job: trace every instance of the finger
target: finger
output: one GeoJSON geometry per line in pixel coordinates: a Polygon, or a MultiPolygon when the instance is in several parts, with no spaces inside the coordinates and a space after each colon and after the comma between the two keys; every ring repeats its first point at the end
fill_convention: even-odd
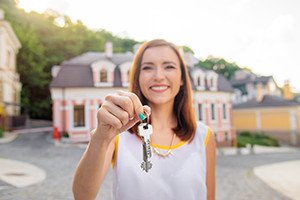
{"type": "Polygon", "coordinates": [[[135,117],[135,118],[131,120],[124,126],[120,129],[120,132],[126,131],[127,130],[134,126],[136,123],[140,121],[139,117],[135,117]]]}
{"type": "Polygon", "coordinates": [[[138,115],[143,114],[144,116],[144,109],[140,100],[136,94],[130,92],[118,91],[118,94],[122,96],[125,96],[130,98],[133,104],[134,108],[135,115],[136,114],[138,115]]]}
{"type": "Polygon", "coordinates": [[[113,94],[111,95],[107,95],[105,98],[105,100],[109,101],[118,106],[127,112],[129,116],[129,118],[133,118],[134,116],[134,106],[132,101],[129,97],[125,96],[122,96],[117,94],[113,94]]]}
{"type": "MultiPolygon", "coordinates": [[[[106,124],[111,126],[118,130],[122,128],[123,125],[121,121],[107,110],[108,109],[102,108],[100,108],[102,109],[98,111],[98,115],[97,113],[99,123],[102,124],[106,125],[106,124]]],[[[105,106],[105,104],[101,105],[104,106],[105,106]]]]}
{"type": "Polygon", "coordinates": [[[121,121],[122,125],[126,125],[129,121],[129,116],[128,112],[124,110],[120,107],[114,104],[113,102],[107,101],[104,106],[103,108],[107,110],[110,113],[121,121]]]}

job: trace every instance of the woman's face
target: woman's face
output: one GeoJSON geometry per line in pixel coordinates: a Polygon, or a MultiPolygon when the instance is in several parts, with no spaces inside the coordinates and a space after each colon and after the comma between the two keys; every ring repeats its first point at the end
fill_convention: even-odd
{"type": "Polygon", "coordinates": [[[141,64],[141,69],[139,77],[139,83],[141,90],[143,94],[146,98],[149,104],[156,105],[169,104],[169,103],[173,104],[175,97],[179,91],[180,87],[182,83],[180,63],[179,59],[174,51],[171,47],[167,46],[159,46],[147,49],[144,53],[141,64]]]}

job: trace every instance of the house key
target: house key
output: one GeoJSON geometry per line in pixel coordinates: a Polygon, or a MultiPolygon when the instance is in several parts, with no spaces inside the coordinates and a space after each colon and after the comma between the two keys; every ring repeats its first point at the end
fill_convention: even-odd
{"type": "Polygon", "coordinates": [[[148,172],[152,167],[152,164],[149,159],[150,159],[152,155],[150,143],[150,137],[153,131],[152,126],[152,125],[148,123],[149,122],[149,118],[147,122],[147,123],[141,123],[138,127],[138,133],[142,140],[143,144],[143,162],[141,163],[141,167],[144,171],[148,172]]]}

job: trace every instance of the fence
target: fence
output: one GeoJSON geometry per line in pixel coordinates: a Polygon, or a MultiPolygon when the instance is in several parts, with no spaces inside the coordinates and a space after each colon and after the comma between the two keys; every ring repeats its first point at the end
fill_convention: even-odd
{"type": "Polygon", "coordinates": [[[22,115],[18,116],[0,116],[0,127],[2,127],[5,131],[9,131],[21,128],[23,128],[27,125],[26,124],[28,117],[27,115],[22,115]]]}

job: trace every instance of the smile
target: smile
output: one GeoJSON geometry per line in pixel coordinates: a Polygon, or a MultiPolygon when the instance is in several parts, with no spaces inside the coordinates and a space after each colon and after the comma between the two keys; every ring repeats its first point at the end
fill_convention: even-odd
{"type": "Polygon", "coordinates": [[[153,90],[156,91],[164,91],[168,89],[168,86],[153,86],[149,88],[153,90]]]}

